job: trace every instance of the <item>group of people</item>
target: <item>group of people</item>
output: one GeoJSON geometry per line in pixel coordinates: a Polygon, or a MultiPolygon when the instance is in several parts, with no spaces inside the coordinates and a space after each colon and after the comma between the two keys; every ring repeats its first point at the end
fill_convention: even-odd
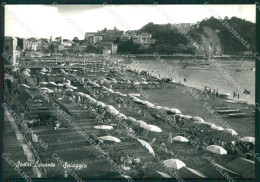
{"type": "Polygon", "coordinates": [[[238,94],[235,90],[233,93],[233,98],[237,97],[239,100],[240,97],[239,92],[238,94]]]}
{"type": "Polygon", "coordinates": [[[203,92],[205,94],[209,94],[211,96],[216,97],[214,96],[218,97],[219,95],[219,94],[218,90],[213,89],[212,91],[211,88],[209,88],[205,86],[203,92]]]}

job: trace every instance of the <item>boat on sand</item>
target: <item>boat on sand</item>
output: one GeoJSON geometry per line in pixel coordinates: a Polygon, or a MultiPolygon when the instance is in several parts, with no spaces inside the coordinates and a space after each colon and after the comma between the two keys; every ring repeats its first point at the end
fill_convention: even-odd
{"type": "Polygon", "coordinates": [[[245,113],[233,113],[231,114],[227,114],[231,117],[235,117],[236,118],[243,117],[247,114],[245,113]]]}

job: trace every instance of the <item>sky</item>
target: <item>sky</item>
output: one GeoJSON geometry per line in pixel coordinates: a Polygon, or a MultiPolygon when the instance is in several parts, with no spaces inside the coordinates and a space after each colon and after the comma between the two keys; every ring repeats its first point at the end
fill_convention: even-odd
{"type": "Polygon", "coordinates": [[[135,30],[139,29],[149,22],[152,22],[156,24],[193,23],[212,16],[217,17],[219,16],[223,18],[226,16],[230,17],[235,16],[255,23],[255,5],[174,5],[60,5],[54,4],[56,5],[5,5],[5,36],[12,36],[24,38],[36,37],[37,38],[46,38],[62,36],[63,38],[72,39],[77,36],[80,39],[84,39],[85,32],[95,32],[105,28],[112,29],[116,26],[120,30],[135,30]]]}

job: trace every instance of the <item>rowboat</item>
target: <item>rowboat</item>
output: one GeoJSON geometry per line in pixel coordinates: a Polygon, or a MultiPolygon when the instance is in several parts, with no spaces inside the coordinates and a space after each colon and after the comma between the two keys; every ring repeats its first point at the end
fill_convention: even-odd
{"type": "Polygon", "coordinates": [[[221,107],[215,107],[215,110],[219,110],[230,109],[230,107],[228,106],[223,106],[221,107]]]}
{"type": "Polygon", "coordinates": [[[239,109],[235,109],[235,110],[230,109],[228,110],[215,110],[215,112],[220,113],[230,113],[239,112],[240,110],[239,109]]]}
{"type": "Polygon", "coordinates": [[[231,103],[240,103],[238,101],[234,100],[226,100],[226,102],[231,103]]]}
{"type": "Polygon", "coordinates": [[[235,113],[231,114],[227,114],[231,117],[243,117],[247,114],[245,113],[235,113]]]}

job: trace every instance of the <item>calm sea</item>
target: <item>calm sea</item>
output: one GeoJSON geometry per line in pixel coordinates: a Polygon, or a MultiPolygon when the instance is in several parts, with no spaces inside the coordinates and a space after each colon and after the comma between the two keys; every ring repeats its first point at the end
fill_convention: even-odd
{"type": "Polygon", "coordinates": [[[221,65],[222,73],[218,70],[216,66],[212,65],[208,60],[196,60],[191,58],[186,60],[174,59],[164,59],[165,63],[163,65],[158,59],[152,58],[141,59],[135,58],[133,63],[127,66],[133,69],[147,71],[154,76],[166,77],[170,77],[177,82],[181,82],[189,86],[194,87],[200,89],[206,87],[217,90],[221,93],[230,93],[230,98],[232,99],[238,100],[237,96],[233,98],[233,91],[239,93],[239,100],[244,101],[248,101],[249,104],[255,104],[255,61],[252,59],[243,59],[238,58],[228,59],[223,59],[219,58],[214,60],[221,65]],[[251,93],[248,95],[244,95],[243,91],[239,90],[239,86],[243,89],[241,90],[247,89],[251,93]],[[227,72],[228,74],[234,81],[230,80],[225,76],[224,72],[227,72]],[[175,78],[173,73],[177,73],[181,77],[175,78]],[[173,71],[168,71],[165,66],[167,65],[173,71]],[[187,80],[184,83],[184,77],[187,80]]]}

